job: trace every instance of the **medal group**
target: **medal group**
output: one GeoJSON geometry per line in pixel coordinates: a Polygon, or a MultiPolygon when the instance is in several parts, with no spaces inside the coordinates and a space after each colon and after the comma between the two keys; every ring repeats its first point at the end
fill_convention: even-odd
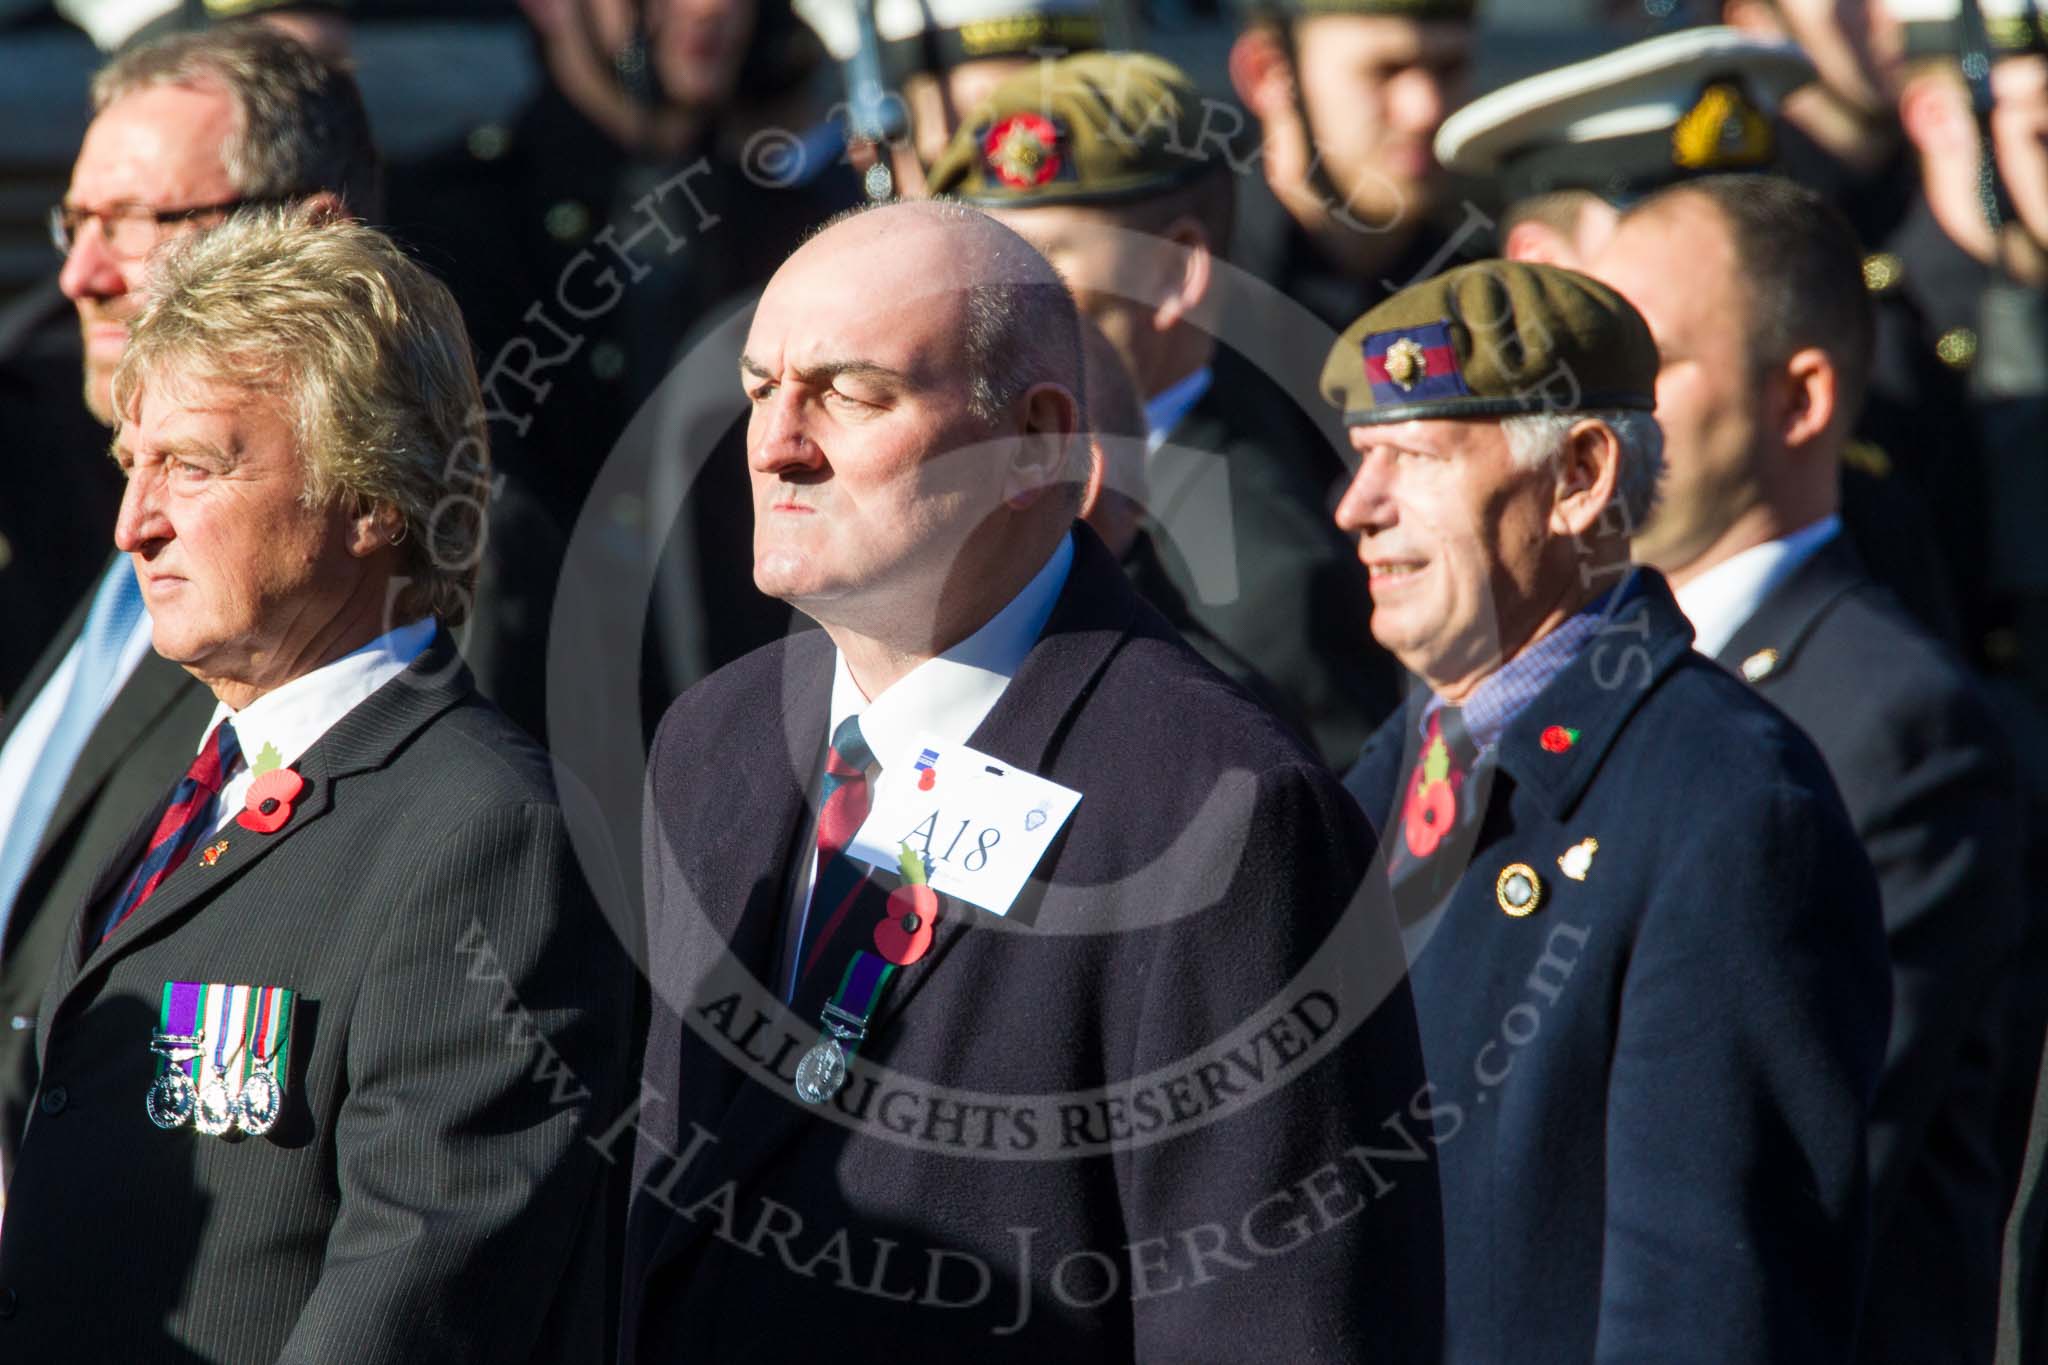
{"type": "Polygon", "coordinates": [[[148,1117],[157,1127],[171,1131],[190,1122],[200,1133],[224,1137],[237,1130],[259,1137],[273,1127],[283,1106],[295,992],[281,987],[165,982],[158,1030],[149,1045],[157,1060],[157,1073],[145,1099],[148,1117]]]}

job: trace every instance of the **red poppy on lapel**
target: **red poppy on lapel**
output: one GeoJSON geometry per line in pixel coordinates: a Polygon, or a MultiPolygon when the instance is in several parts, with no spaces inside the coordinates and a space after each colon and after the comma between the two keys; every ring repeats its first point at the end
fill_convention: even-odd
{"type": "Polygon", "coordinates": [[[908,966],[920,959],[930,946],[940,904],[938,895],[929,885],[905,884],[892,892],[888,898],[883,918],[876,924],[873,935],[876,949],[884,959],[899,966],[908,966]]]}
{"type": "Polygon", "coordinates": [[[248,790],[243,811],[238,814],[237,821],[244,828],[265,834],[277,831],[290,819],[294,802],[305,788],[304,780],[294,769],[277,767],[257,777],[248,790]]]}

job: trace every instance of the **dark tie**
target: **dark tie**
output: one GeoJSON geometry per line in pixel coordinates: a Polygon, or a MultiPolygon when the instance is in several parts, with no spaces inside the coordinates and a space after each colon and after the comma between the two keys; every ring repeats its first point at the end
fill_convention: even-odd
{"type": "Polygon", "coordinates": [[[184,777],[179,782],[151,837],[147,849],[112,908],[98,941],[105,942],[183,862],[192,849],[214,825],[215,803],[223,784],[240,759],[239,741],[230,721],[223,720],[199,751],[184,777]]]}
{"type": "Polygon", "coordinates": [[[816,833],[816,879],[798,926],[797,951],[791,954],[792,970],[784,998],[794,998],[796,985],[807,975],[855,903],[868,874],[867,869],[845,854],[846,848],[870,812],[872,796],[868,773],[875,757],[861,733],[857,717],[849,716],[835,731],[826,756],[816,833]]]}

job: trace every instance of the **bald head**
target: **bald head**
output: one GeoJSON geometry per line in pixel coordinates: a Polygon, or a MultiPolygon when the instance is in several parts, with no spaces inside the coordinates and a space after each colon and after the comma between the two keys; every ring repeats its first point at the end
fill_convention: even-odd
{"type": "Polygon", "coordinates": [[[834,220],[788,259],[767,286],[750,329],[740,376],[753,403],[747,436],[756,510],[756,586],[795,604],[827,627],[852,661],[862,651],[851,640],[888,638],[887,657],[930,657],[978,628],[1036,573],[1071,524],[1088,474],[1082,399],[1085,388],[1079,325],[1071,298],[1053,268],[1024,240],[974,209],[942,203],[905,203],[870,209],[834,220]]]}

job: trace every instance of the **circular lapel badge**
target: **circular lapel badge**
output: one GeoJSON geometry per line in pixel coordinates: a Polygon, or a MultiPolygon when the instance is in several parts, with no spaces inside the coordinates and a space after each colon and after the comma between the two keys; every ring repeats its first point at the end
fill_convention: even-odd
{"type": "Polygon", "coordinates": [[[1501,909],[1512,917],[1524,917],[1536,910],[1541,902],[1543,892],[1540,880],[1533,867],[1523,863],[1512,863],[1502,869],[1496,881],[1496,896],[1501,909]]]}

